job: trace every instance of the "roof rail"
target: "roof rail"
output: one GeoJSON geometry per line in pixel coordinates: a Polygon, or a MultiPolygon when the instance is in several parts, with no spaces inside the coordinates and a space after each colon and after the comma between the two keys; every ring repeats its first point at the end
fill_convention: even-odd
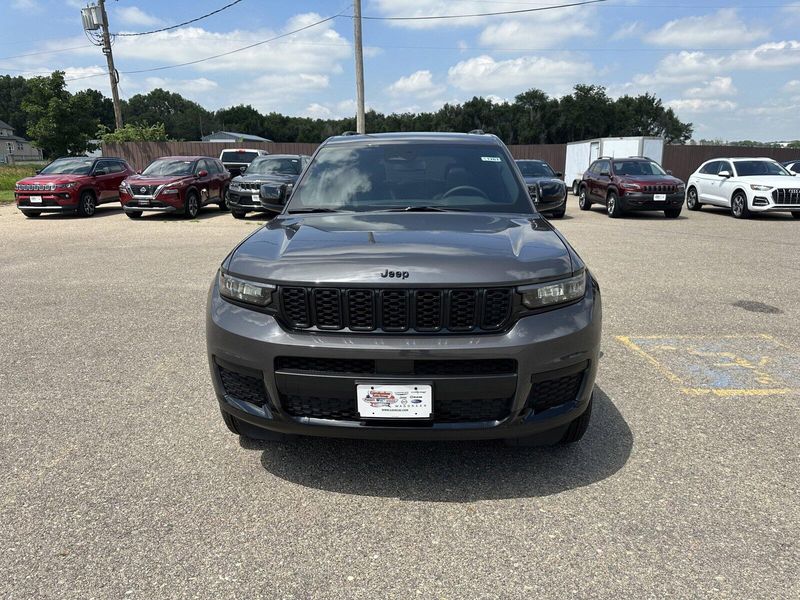
{"type": "Polygon", "coordinates": [[[485,135],[485,131],[481,129],[473,129],[468,132],[469,134],[480,135],[485,135]]]}
{"type": "Polygon", "coordinates": [[[350,130],[346,131],[345,131],[340,134],[342,136],[349,136],[360,135],[357,131],[353,131],[350,130]]]}

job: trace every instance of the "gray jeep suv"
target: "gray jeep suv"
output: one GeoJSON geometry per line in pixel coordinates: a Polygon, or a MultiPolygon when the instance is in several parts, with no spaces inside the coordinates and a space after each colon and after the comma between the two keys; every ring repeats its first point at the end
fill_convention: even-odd
{"type": "Polygon", "coordinates": [[[516,445],[568,443],[581,439],[588,426],[600,350],[601,308],[599,287],[573,248],[536,210],[506,147],[493,135],[407,133],[332,137],[321,145],[294,187],[282,213],[246,238],[225,258],[210,288],[207,315],[207,348],[213,383],[225,423],[232,432],[256,439],[280,439],[292,434],[379,439],[505,439],[516,445]]]}

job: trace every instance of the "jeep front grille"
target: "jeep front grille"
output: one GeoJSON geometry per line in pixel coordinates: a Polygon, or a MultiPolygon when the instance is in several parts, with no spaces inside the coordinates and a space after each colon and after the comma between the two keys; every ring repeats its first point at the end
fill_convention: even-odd
{"type": "Polygon", "coordinates": [[[800,188],[781,188],[779,189],[773,190],[772,195],[774,204],[800,205],[800,188]]]}
{"type": "Polygon", "coordinates": [[[661,193],[672,194],[676,193],[676,185],[646,185],[642,188],[645,193],[661,193]]]}
{"type": "Polygon", "coordinates": [[[508,323],[511,314],[513,294],[511,288],[467,289],[346,289],[330,287],[281,287],[279,293],[281,319],[292,329],[347,330],[358,332],[424,333],[437,332],[488,332],[502,330],[508,323]]]}

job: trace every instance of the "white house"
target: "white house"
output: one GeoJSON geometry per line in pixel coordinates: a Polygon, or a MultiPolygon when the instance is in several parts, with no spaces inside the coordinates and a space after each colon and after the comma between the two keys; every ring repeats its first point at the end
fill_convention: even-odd
{"type": "Polygon", "coordinates": [[[0,163],[10,163],[30,161],[40,161],[43,159],[41,150],[35,147],[28,141],[21,137],[14,135],[14,130],[10,125],[0,120],[0,163]]]}
{"type": "Polygon", "coordinates": [[[273,141],[259,136],[235,132],[219,131],[202,137],[202,142],[234,142],[238,143],[243,142],[269,142],[273,141]]]}

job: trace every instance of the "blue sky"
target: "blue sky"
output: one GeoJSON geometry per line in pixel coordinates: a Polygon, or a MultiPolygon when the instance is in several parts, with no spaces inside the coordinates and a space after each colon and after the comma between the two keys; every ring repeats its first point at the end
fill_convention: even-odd
{"type": "MultiPolygon", "coordinates": [[[[684,120],[695,123],[695,138],[786,140],[800,137],[800,1],[760,0],[727,3],[713,0],[610,0],[605,3],[525,14],[430,21],[364,21],[366,105],[384,112],[434,110],[446,102],[461,102],[478,94],[502,102],[533,86],[560,97],[578,83],[604,84],[612,96],[654,92],[684,120]]],[[[123,98],[159,87],[179,92],[212,110],[241,103],[269,112],[324,117],[353,115],[355,94],[352,53],[352,19],[338,18],[272,43],[190,66],[137,73],[128,73],[205,58],[279,35],[341,12],[352,13],[348,0],[311,1],[245,0],[228,10],[184,28],[142,37],[116,38],[114,49],[123,98]]],[[[83,35],[79,12],[80,0],[1,0],[0,5],[0,74],[29,75],[59,69],[66,70],[72,91],[89,87],[109,93],[104,57],[83,35]]],[[[136,32],[171,25],[217,9],[231,0],[107,0],[112,32],[136,32]]],[[[558,0],[363,0],[363,15],[381,17],[464,14],[533,8],[568,2],[558,0]]]]}

